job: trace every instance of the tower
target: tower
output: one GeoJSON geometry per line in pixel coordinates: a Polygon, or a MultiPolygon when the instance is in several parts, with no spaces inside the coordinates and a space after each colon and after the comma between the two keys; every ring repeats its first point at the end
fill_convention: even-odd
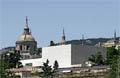
{"type": "Polygon", "coordinates": [[[62,40],[61,39],[60,44],[66,44],[66,40],[64,28],[63,29],[62,40]]]}
{"type": "Polygon", "coordinates": [[[29,30],[30,30],[28,24],[28,20],[26,16],[26,25],[25,25],[23,34],[20,36],[16,42],[16,49],[18,52],[19,50],[21,54],[23,58],[24,59],[29,58],[30,57],[36,53],[37,45],[37,43],[29,30]]]}
{"type": "Polygon", "coordinates": [[[114,38],[116,41],[116,30],[114,30],[114,38]]]}

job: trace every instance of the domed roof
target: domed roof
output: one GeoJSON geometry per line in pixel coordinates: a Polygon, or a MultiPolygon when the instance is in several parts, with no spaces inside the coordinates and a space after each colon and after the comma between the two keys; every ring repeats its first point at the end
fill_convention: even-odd
{"type": "Polygon", "coordinates": [[[35,41],[35,40],[30,31],[29,30],[28,24],[28,20],[26,16],[26,26],[24,28],[24,33],[19,37],[17,41],[19,42],[20,40],[20,42],[25,41],[35,41]]]}
{"type": "Polygon", "coordinates": [[[35,40],[31,34],[24,34],[20,36],[17,41],[35,41],[35,40]]]}

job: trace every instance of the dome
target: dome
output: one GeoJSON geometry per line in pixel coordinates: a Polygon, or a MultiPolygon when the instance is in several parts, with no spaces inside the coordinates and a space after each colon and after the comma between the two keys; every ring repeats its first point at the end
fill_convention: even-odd
{"type": "Polygon", "coordinates": [[[29,30],[28,24],[28,20],[26,16],[26,26],[24,28],[24,33],[19,37],[17,41],[19,42],[20,40],[20,42],[25,41],[35,41],[34,37],[32,36],[30,31],[29,30]]]}
{"type": "Polygon", "coordinates": [[[27,35],[24,34],[20,36],[17,41],[35,41],[35,40],[31,34],[25,34],[27,35]]]}

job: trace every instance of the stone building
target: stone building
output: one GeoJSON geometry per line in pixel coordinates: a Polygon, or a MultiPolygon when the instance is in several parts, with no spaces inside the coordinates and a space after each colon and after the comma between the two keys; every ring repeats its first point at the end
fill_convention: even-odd
{"type": "Polygon", "coordinates": [[[88,60],[88,56],[89,58],[92,54],[96,54],[97,52],[101,52],[104,57],[106,54],[106,48],[100,47],[91,46],[85,45],[81,45],[69,44],[65,43],[67,42],[65,38],[65,33],[63,28],[63,32],[62,39],[58,45],[52,46],[42,47],[42,58],[30,59],[21,60],[21,61],[24,67],[25,66],[29,65],[35,67],[42,66],[44,61],[45,63],[48,58],[50,65],[54,66],[53,65],[56,60],[57,60],[59,64],[59,68],[74,67],[78,66],[80,67],[84,66],[85,62],[89,61],[88,60]]]}
{"type": "Polygon", "coordinates": [[[24,28],[24,33],[20,36],[16,42],[16,50],[19,51],[20,51],[20,52],[23,57],[23,59],[29,58],[33,55],[36,54],[37,44],[37,43],[32,35],[30,31],[30,28],[28,26],[28,20],[26,16],[26,26],[24,28]]]}

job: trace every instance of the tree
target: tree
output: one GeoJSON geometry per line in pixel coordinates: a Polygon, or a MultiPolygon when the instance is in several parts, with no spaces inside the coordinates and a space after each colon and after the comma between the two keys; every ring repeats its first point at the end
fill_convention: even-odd
{"type": "Polygon", "coordinates": [[[108,76],[108,78],[116,78],[117,77],[118,67],[118,65],[119,55],[120,57],[119,52],[116,48],[115,50],[115,47],[110,47],[108,48],[107,49],[107,64],[110,65],[110,70],[108,76]]]}
{"type": "Polygon", "coordinates": [[[0,78],[14,78],[16,76],[13,72],[9,71],[6,70],[9,68],[8,63],[4,62],[1,58],[0,63],[0,78]]]}
{"type": "Polygon", "coordinates": [[[0,62],[0,78],[1,78],[1,77],[6,78],[7,74],[6,76],[6,71],[4,71],[8,68],[8,64],[4,62],[1,60],[0,62]]]}
{"type": "Polygon", "coordinates": [[[42,67],[43,73],[41,75],[42,78],[49,78],[52,74],[52,69],[50,65],[49,67],[49,60],[47,59],[45,63],[44,62],[42,67]]]}
{"type": "Polygon", "coordinates": [[[120,46],[118,46],[118,50],[120,53],[120,46]]]}
{"type": "Polygon", "coordinates": [[[92,55],[87,59],[90,61],[96,64],[97,65],[104,65],[105,63],[104,59],[101,53],[102,52],[98,52],[94,55],[92,55]]]}
{"type": "Polygon", "coordinates": [[[58,60],[55,60],[53,68],[54,68],[53,73],[56,73],[57,69],[58,69],[59,65],[57,61],[58,60]]]}
{"type": "Polygon", "coordinates": [[[15,50],[14,53],[6,53],[2,54],[3,58],[2,56],[4,62],[8,63],[8,67],[11,68],[16,68],[19,67],[17,68],[24,67],[21,65],[23,64],[19,62],[22,57],[21,58],[20,52],[15,50]]]}
{"type": "Polygon", "coordinates": [[[118,57],[119,53],[117,49],[116,50],[114,45],[113,47],[108,47],[107,50],[107,61],[106,61],[108,65],[112,64],[113,61],[116,57],[117,55],[118,57]]]}
{"type": "Polygon", "coordinates": [[[54,46],[55,45],[54,41],[50,41],[50,46],[54,46]]]}

